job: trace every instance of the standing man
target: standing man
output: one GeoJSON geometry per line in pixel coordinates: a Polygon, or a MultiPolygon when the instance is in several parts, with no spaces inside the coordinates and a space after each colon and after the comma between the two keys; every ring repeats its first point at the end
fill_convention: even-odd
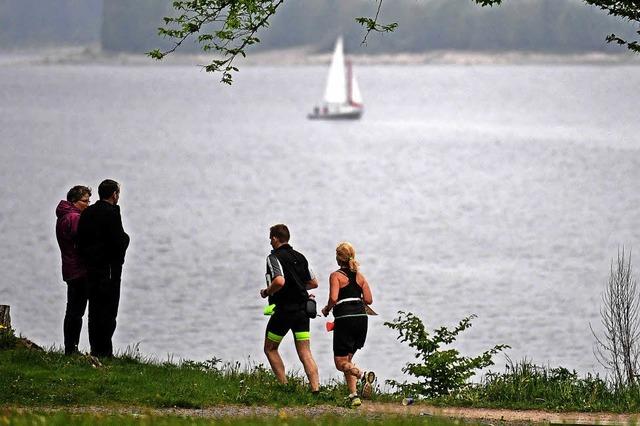
{"type": "Polygon", "coordinates": [[[310,349],[310,319],[305,312],[305,306],[309,296],[307,290],[319,287],[318,283],[304,255],[294,250],[288,243],[290,236],[287,226],[283,224],[277,224],[270,228],[270,243],[273,249],[271,253],[267,258],[267,270],[266,277],[268,286],[260,291],[260,295],[264,298],[269,298],[269,304],[275,304],[275,310],[266,327],[264,350],[271,367],[279,382],[283,384],[287,383],[284,363],[278,351],[279,344],[288,331],[292,330],[294,335],[296,351],[307,375],[312,392],[316,394],[319,390],[319,380],[318,369],[310,349]]]}
{"type": "Polygon", "coordinates": [[[101,357],[113,357],[112,339],[116,326],[116,319],[119,305],[121,276],[126,250],[129,244],[129,237],[123,229],[120,211],[118,204],[120,189],[119,183],[108,179],[99,184],[98,191],[100,200],[83,211],[78,225],[79,251],[87,265],[89,288],[89,338],[91,349],[91,355],[101,357]]]}
{"type": "Polygon", "coordinates": [[[88,299],[87,272],[84,264],[81,259],[77,249],[77,230],[81,213],[90,203],[91,189],[85,186],[76,185],[69,190],[65,200],[61,200],[56,209],[57,220],[56,225],[56,237],[60,249],[62,261],[62,276],[67,285],[67,302],[63,326],[65,354],[70,355],[79,353],[78,348],[83,319],[88,299]]]}

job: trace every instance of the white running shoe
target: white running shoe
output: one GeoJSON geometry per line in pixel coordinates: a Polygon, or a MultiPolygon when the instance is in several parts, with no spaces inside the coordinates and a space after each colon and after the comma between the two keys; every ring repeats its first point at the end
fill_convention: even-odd
{"type": "Polygon", "coordinates": [[[361,382],[361,393],[362,397],[366,399],[370,399],[372,395],[373,391],[373,385],[376,379],[376,374],[372,371],[364,371],[362,376],[360,380],[361,382]]]}

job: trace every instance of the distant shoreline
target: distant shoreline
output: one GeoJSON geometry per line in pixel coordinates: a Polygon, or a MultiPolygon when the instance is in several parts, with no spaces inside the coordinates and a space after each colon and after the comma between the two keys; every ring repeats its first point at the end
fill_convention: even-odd
{"type": "MultiPolygon", "coordinates": [[[[603,52],[557,53],[510,51],[499,52],[442,50],[418,53],[379,54],[371,55],[348,55],[356,65],[532,65],[640,65],[640,56],[630,52],[610,53],[603,52]]],[[[97,46],[63,47],[0,51],[0,66],[23,65],[103,64],[116,65],[152,65],[156,64],[201,66],[210,62],[212,55],[197,54],[173,53],[161,61],[157,61],[142,53],[104,52],[97,46]]],[[[327,65],[330,61],[331,53],[317,54],[305,48],[249,52],[246,58],[238,58],[235,63],[241,66],[285,66],[308,65],[327,65]]]]}

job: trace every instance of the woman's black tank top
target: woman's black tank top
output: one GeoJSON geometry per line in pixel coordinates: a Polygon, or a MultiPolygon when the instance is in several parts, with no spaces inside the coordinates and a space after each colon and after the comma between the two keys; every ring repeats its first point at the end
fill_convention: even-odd
{"type": "Polygon", "coordinates": [[[344,287],[339,289],[339,292],[337,301],[349,298],[362,298],[362,288],[357,284],[356,277],[357,273],[352,271],[347,268],[341,268],[339,271],[346,275],[349,279],[349,283],[344,287]]]}
{"type": "Polygon", "coordinates": [[[348,277],[349,283],[344,287],[339,289],[337,304],[334,308],[333,314],[335,319],[359,316],[366,316],[365,306],[362,300],[362,288],[357,284],[356,277],[356,273],[346,268],[341,268],[340,271],[348,277]],[[345,299],[353,299],[358,299],[356,300],[349,300],[342,302],[341,301],[345,299]]]}

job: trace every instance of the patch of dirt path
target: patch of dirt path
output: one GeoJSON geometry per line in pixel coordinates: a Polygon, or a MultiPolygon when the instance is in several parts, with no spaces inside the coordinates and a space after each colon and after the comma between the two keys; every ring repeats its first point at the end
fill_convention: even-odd
{"type": "Polygon", "coordinates": [[[634,414],[564,412],[551,412],[536,410],[517,410],[447,407],[437,407],[421,404],[406,406],[396,403],[377,403],[366,401],[357,409],[350,409],[329,405],[285,407],[281,408],[261,406],[223,405],[198,409],[176,408],[116,407],[13,407],[17,411],[26,412],[37,411],[100,414],[114,414],[140,416],[148,415],[163,416],[175,416],[209,418],[238,417],[278,417],[282,418],[303,416],[310,417],[332,414],[343,416],[369,416],[373,417],[384,415],[431,416],[453,418],[492,424],[500,422],[522,423],[539,423],[573,425],[636,425],[640,420],[640,413],[634,414]]]}
{"type": "Polygon", "coordinates": [[[589,413],[575,412],[551,412],[536,410],[518,410],[448,407],[437,407],[419,404],[404,406],[397,404],[386,404],[371,403],[365,404],[360,408],[364,412],[415,415],[424,415],[474,420],[489,423],[504,422],[527,423],[531,422],[536,423],[594,425],[637,424],[640,419],[640,414],[589,413]]]}

